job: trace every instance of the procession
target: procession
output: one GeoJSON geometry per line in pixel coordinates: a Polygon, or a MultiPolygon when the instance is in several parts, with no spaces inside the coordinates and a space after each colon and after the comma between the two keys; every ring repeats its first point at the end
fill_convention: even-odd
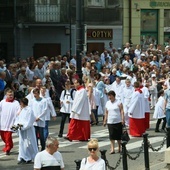
{"type": "Polygon", "coordinates": [[[86,160],[82,160],[81,169],[95,170],[93,169],[105,170],[105,162],[101,160],[97,153],[99,150],[98,139],[91,138],[91,129],[95,126],[107,126],[108,132],[108,138],[110,141],[110,154],[122,153],[121,143],[124,126],[128,129],[129,135],[136,138],[141,137],[150,127],[151,112],[153,112],[153,117],[157,122],[155,128],[155,133],[165,133],[170,127],[170,119],[169,115],[170,105],[170,95],[169,91],[170,85],[169,80],[170,46],[166,46],[163,52],[160,46],[155,47],[152,43],[146,51],[143,51],[138,44],[134,50],[127,42],[124,49],[112,47],[114,43],[110,42],[108,47],[100,54],[96,51],[92,53],[88,52],[82,57],[82,78],[76,73],[76,55],[72,56],[67,55],[52,57],[44,56],[36,60],[32,57],[8,63],[4,60],[0,60],[0,89],[1,93],[0,112],[0,131],[1,139],[4,143],[2,150],[9,158],[12,153],[13,145],[12,134],[17,133],[19,139],[18,158],[16,159],[18,166],[25,164],[32,164],[32,168],[36,170],[54,167],[64,170],[64,164],[62,154],[58,151],[59,145],[58,139],[62,138],[67,141],[72,142],[88,142],[87,147],[90,156],[86,160]],[[60,128],[56,130],[57,136],[50,136],[49,126],[49,122],[57,120],[58,116],[61,116],[60,128]],[[69,122],[68,129],[65,125],[67,121],[69,122]],[[99,119],[103,121],[99,125],[99,119]],[[65,130],[68,134],[63,134],[65,130]]]}

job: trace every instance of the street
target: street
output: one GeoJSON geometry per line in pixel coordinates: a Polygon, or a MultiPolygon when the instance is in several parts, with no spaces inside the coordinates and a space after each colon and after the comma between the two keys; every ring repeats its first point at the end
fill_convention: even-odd
{"type": "MultiPolygon", "coordinates": [[[[87,142],[72,141],[72,142],[68,141],[63,138],[58,138],[59,142],[59,150],[62,154],[64,160],[65,166],[65,170],[76,170],[76,165],[74,161],[77,159],[81,159],[88,156],[87,146],[87,142]]],[[[91,131],[92,135],[90,136],[93,138],[97,138],[99,142],[100,150],[107,149],[106,157],[111,167],[115,167],[121,155],[117,151],[116,147],[116,154],[111,155],[109,154],[110,150],[110,142],[108,138],[108,132],[107,127],[102,127],[102,117],[100,117],[100,124],[98,125],[92,126],[91,131]]],[[[18,148],[18,138],[15,132],[13,135],[14,147],[11,152],[11,155],[7,156],[4,153],[0,152],[0,169],[7,170],[13,169],[14,170],[29,170],[33,169],[33,164],[19,165],[17,164],[18,148]]],[[[150,168],[155,170],[160,169],[160,166],[165,167],[165,164],[162,163],[164,159],[164,152],[166,148],[166,140],[165,144],[162,149],[158,152],[153,152],[150,148],[149,150],[150,168]]],[[[165,133],[154,133],[154,129],[156,121],[152,119],[152,113],[151,115],[151,119],[150,123],[151,127],[147,132],[149,134],[148,138],[151,144],[154,148],[158,148],[162,142],[165,135],[165,133]]],[[[134,138],[136,137],[130,137],[131,139],[126,146],[129,153],[132,157],[136,157],[136,156],[139,151],[142,145],[143,137],[134,138]]],[[[135,160],[131,160],[127,157],[128,165],[128,169],[133,170],[145,170],[144,155],[143,150],[139,157],[135,160]]],[[[59,129],[60,116],[59,118],[58,116],[56,121],[51,121],[49,128],[50,134],[57,137],[59,129]]],[[[122,159],[119,166],[115,169],[121,170],[123,169],[122,164],[122,159]]],[[[0,147],[2,151],[3,144],[2,140],[0,140],[0,147]]],[[[65,134],[66,136],[68,123],[65,126],[65,134]]]]}

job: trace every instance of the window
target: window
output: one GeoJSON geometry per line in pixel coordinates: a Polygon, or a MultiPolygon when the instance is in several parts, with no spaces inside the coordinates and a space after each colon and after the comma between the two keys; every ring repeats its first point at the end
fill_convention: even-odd
{"type": "Polygon", "coordinates": [[[57,5],[58,4],[58,0],[36,0],[35,3],[35,4],[40,5],[57,5]]]}
{"type": "Polygon", "coordinates": [[[164,27],[170,27],[170,10],[164,10],[164,27]]]}
{"type": "Polygon", "coordinates": [[[87,2],[87,6],[89,7],[93,6],[91,7],[104,7],[105,5],[105,0],[88,0],[87,2]]]}
{"type": "Polygon", "coordinates": [[[164,10],[164,44],[165,46],[170,44],[170,18],[169,20],[170,16],[170,10],[166,9],[168,10],[164,10]]]}
{"type": "Polygon", "coordinates": [[[158,43],[158,11],[156,10],[152,10],[148,9],[150,10],[141,10],[141,44],[142,48],[148,48],[150,44],[152,44],[157,45],[158,43]]]}
{"type": "Polygon", "coordinates": [[[108,7],[109,6],[117,6],[121,3],[119,1],[121,0],[107,0],[108,7]]]}

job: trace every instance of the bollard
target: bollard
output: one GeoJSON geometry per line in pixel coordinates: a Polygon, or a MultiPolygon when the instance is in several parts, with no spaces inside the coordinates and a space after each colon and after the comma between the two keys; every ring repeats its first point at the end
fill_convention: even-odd
{"type": "MultiPolygon", "coordinates": [[[[101,150],[100,149],[101,157],[105,162],[106,165],[106,154],[107,150],[101,150]]],[[[107,170],[107,164],[106,166],[106,170],[107,170]]]]}
{"type": "Polygon", "coordinates": [[[144,154],[145,166],[145,170],[149,170],[150,169],[149,164],[149,158],[148,145],[148,134],[146,133],[143,134],[144,150],[144,154]]]}
{"type": "Polygon", "coordinates": [[[79,170],[80,169],[81,161],[82,160],[78,159],[74,161],[76,164],[76,170],[79,170]]]}
{"type": "Polygon", "coordinates": [[[169,127],[165,128],[167,129],[167,144],[166,142],[167,145],[167,149],[170,145],[170,128],[169,127]]]}
{"type": "Polygon", "coordinates": [[[127,155],[126,146],[127,142],[126,141],[122,141],[121,143],[122,147],[122,158],[123,170],[128,170],[127,161],[127,155]]]}

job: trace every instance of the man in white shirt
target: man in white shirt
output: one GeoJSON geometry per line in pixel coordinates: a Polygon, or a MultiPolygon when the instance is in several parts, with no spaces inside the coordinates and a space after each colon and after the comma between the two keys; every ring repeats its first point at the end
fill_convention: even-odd
{"type": "Polygon", "coordinates": [[[130,56],[129,55],[125,55],[125,59],[122,63],[123,66],[129,68],[130,69],[132,65],[132,61],[130,60],[130,56]]]}
{"type": "Polygon", "coordinates": [[[64,164],[62,156],[60,152],[58,151],[57,151],[59,146],[59,142],[58,142],[57,138],[49,136],[46,141],[46,148],[45,150],[38,153],[35,158],[34,163],[34,170],[39,170],[43,169],[46,170],[51,169],[60,170],[64,170],[64,164]]]}

